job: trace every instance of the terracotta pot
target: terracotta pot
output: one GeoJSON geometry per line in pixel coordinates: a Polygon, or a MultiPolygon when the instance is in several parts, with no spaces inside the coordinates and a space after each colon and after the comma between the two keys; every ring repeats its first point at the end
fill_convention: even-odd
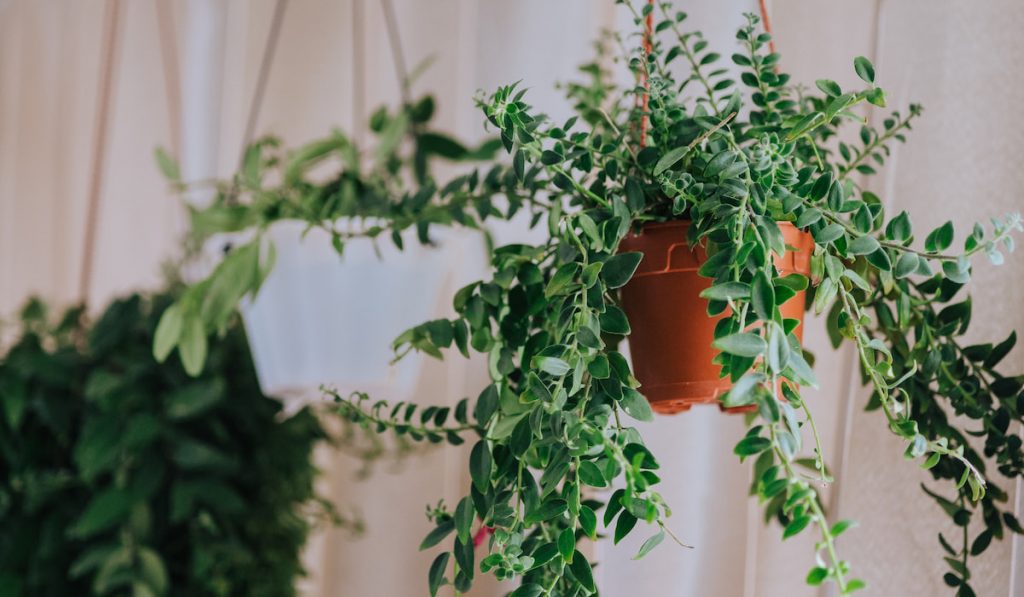
{"type": "MultiPolygon", "coordinates": [[[[623,307],[632,327],[629,343],[635,373],[642,386],[640,390],[648,399],[654,411],[664,414],[672,414],[688,410],[694,404],[720,404],[719,397],[731,387],[730,381],[720,377],[720,367],[711,361],[719,352],[711,347],[716,323],[729,312],[711,318],[707,314],[707,300],[698,295],[713,282],[697,273],[707,256],[703,246],[690,250],[686,240],[689,221],[647,224],[640,234],[631,234],[620,243],[620,250],[624,252],[642,251],[644,257],[632,279],[622,290],[623,307]]],[[[813,244],[812,236],[787,223],[779,223],[786,244],[798,249],[775,259],[775,265],[783,274],[798,273],[808,276],[813,244]]],[[[800,292],[780,307],[783,317],[801,320],[795,331],[802,341],[805,292],[800,292]]],[[[747,411],[752,407],[722,408],[727,411],[747,411]]]]}

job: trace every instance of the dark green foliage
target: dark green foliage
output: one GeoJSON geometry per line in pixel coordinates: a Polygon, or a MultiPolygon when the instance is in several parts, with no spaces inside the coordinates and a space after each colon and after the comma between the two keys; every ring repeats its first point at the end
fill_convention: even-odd
{"type": "Polygon", "coordinates": [[[150,350],[159,315],[172,301],[164,294],[151,298],[136,296],[114,302],[92,326],[86,323],[81,311],[70,311],[58,326],[48,324],[42,304],[33,302],[26,311],[21,336],[0,362],[0,594],[25,597],[107,594],[214,596],[290,595],[301,571],[299,552],[311,527],[309,505],[330,514],[314,497],[311,450],[325,436],[316,417],[308,409],[284,419],[280,403],[260,393],[241,326],[232,324],[223,338],[211,338],[203,375],[190,378],[178,363],[156,364],[150,350]]]}

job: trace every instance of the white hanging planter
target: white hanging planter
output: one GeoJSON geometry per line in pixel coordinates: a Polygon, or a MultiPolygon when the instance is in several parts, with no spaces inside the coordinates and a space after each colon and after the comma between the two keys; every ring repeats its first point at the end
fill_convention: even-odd
{"type": "Polygon", "coordinates": [[[392,341],[405,330],[427,320],[451,315],[450,295],[454,288],[477,278],[485,262],[482,236],[472,231],[430,230],[436,246],[421,246],[413,229],[403,236],[405,249],[400,252],[386,236],[375,242],[361,238],[347,242],[342,257],[334,250],[329,233],[319,229],[309,230],[300,222],[281,222],[270,228],[269,235],[277,250],[277,263],[255,299],[244,303],[241,309],[261,387],[266,394],[283,398],[291,409],[321,398],[319,387],[325,383],[343,393],[365,391],[375,398],[401,400],[411,395],[423,364],[423,355],[412,353],[393,365],[392,341]]]}

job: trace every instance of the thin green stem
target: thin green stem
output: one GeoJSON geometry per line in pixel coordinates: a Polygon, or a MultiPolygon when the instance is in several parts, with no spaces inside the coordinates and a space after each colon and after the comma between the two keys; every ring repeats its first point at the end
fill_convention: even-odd
{"type": "Polygon", "coordinates": [[[668,14],[665,3],[659,3],[664,16],[675,36],[676,36],[683,54],[689,63],[691,67],[693,75],[701,84],[704,88],[707,95],[708,101],[713,111],[716,116],[721,116],[713,88],[703,74],[694,54],[688,44],[685,35],[680,31],[674,18],[668,14]]]}
{"type": "MultiPolygon", "coordinates": [[[[834,572],[836,584],[842,596],[849,592],[842,568],[843,564],[836,551],[829,523],[820,505],[817,491],[811,488],[811,495],[805,499],[811,510],[815,524],[819,527],[820,533],[830,561],[830,567],[834,572]]],[[[803,483],[801,475],[794,470],[789,460],[780,448],[777,440],[776,429],[777,423],[773,423],[769,428],[774,451],[782,464],[788,477],[798,483],[803,483]]]]}
{"type": "Polygon", "coordinates": [[[811,428],[813,437],[815,442],[815,446],[816,458],[820,472],[820,481],[824,483],[831,483],[831,478],[826,474],[825,467],[825,463],[821,438],[813,416],[805,400],[801,399],[801,408],[811,428]]]}
{"type": "Polygon", "coordinates": [[[860,154],[852,161],[839,169],[838,181],[842,181],[868,157],[876,150],[890,140],[903,129],[908,127],[911,120],[917,115],[912,111],[907,117],[901,120],[881,135],[877,135],[872,141],[865,146],[860,154]]]}

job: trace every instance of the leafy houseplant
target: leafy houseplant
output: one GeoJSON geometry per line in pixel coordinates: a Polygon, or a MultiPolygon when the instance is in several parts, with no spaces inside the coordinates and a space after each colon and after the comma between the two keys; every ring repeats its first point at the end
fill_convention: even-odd
{"type": "MultiPolygon", "coordinates": [[[[658,492],[657,460],[625,417],[648,421],[652,410],[618,345],[634,328],[620,300],[646,256],[623,247],[667,223],[679,223],[675,238],[697,252],[706,309],[668,314],[705,329],[704,317],[720,317],[707,339],[729,388],[721,404],[751,410],[749,432],[735,447],[736,455],[754,460],[753,490],[789,537],[805,531],[816,533],[817,563],[806,576],[809,584],[833,582],[844,595],[864,586],[837,553],[836,539],[851,523],[826,519],[815,484],[830,481],[810,406],[800,398],[800,386],[816,385],[809,357],[802,350],[792,300],[802,292],[815,312],[826,313],[831,340],[853,342],[872,396],[867,408],[880,411],[887,428],[906,441],[906,457],[920,459],[935,479],[953,486],[925,489],[964,531],[958,546],[940,534],[950,571],[944,579],[962,595],[971,595],[969,562],[994,540],[1022,530],[997,482],[1021,475],[1022,447],[1008,425],[1024,418],[1023,376],[1005,377],[994,369],[1015,344],[1015,334],[997,344],[962,345],[959,339],[970,321],[971,301],[957,296],[970,277],[973,256],[983,252],[997,265],[1021,226],[1018,214],[973,228],[956,253],[951,222],[927,234],[920,249],[907,213],[888,217],[879,197],[852,179],[857,174],[871,175],[922,110],[913,105],[873,128],[853,110],[861,103],[885,106],[885,93],[875,85],[874,67],[864,57],[853,62],[863,88],[845,92],[834,80],[820,79],[812,92],[791,83],[752,14],[737,34],[740,87],[697,32],[683,32],[685,15],[664,4],[637,9],[624,0],[638,26],[658,12],[647,47],[625,57],[642,85],[619,90],[603,70],[591,68],[592,81],[568,87],[580,116],[555,124],[536,113],[513,84],[478,102],[512,160],[491,170],[482,189],[476,172],[456,178],[438,193],[427,183],[423,205],[449,206],[452,199],[473,197],[476,204],[526,206],[551,234],[543,245],[507,245],[493,250],[491,278],[464,287],[454,297],[455,318],[430,321],[399,336],[395,351],[484,353],[492,381],[473,403],[463,399],[454,409],[375,401],[365,394],[335,397],[343,414],[369,428],[410,438],[458,444],[476,435],[468,464],[473,484],[452,510],[442,505],[429,511],[437,526],[421,543],[422,550],[447,541],[428,572],[431,595],[446,583],[467,591],[478,570],[522,582],[513,595],[585,595],[597,592],[590,563],[577,546],[604,525],[617,543],[642,521],[655,527],[640,557],[668,537],[669,506],[658,492]],[[795,253],[809,259],[809,276],[776,265],[795,251],[785,228],[809,233],[811,242],[795,253]],[[475,549],[477,520],[492,533],[479,555],[475,549]],[[858,126],[860,142],[842,141],[841,130],[858,126]],[[805,429],[812,431],[811,458],[803,459],[805,429]],[[604,504],[594,497],[614,487],[604,504]]],[[[508,215],[488,208],[479,217],[508,215]]]]}
{"type": "MultiPolygon", "coordinates": [[[[433,244],[429,232],[431,225],[479,228],[478,221],[496,211],[488,198],[505,190],[493,174],[472,180],[470,193],[450,186],[439,191],[429,172],[437,161],[468,162],[492,159],[501,146],[495,138],[473,149],[429,127],[435,109],[434,99],[429,96],[404,104],[393,113],[381,107],[370,118],[369,129],[375,136],[372,148],[361,148],[340,130],[288,153],[281,150],[278,138],[264,137],[247,148],[242,169],[230,182],[214,183],[215,193],[212,203],[203,207],[190,206],[191,226],[185,254],[194,256],[211,236],[228,233],[242,239],[204,280],[191,286],[163,316],[154,355],[162,362],[176,348],[186,369],[195,375],[202,369],[207,331],[219,329],[229,321],[237,304],[245,297],[255,296],[277,258],[269,228],[280,222],[303,222],[328,236],[337,254],[342,255],[348,242],[358,239],[376,244],[383,238],[401,250],[410,236],[403,232],[413,228],[420,243],[433,244]],[[439,193],[444,201],[431,200],[439,193]]],[[[175,190],[186,190],[176,164],[163,152],[158,150],[157,161],[175,190]]],[[[519,206],[510,205],[500,216],[513,216],[519,206]]]]}
{"type": "Polygon", "coordinates": [[[311,526],[310,514],[335,515],[313,492],[312,447],[325,437],[318,420],[308,409],[282,420],[280,403],[260,393],[239,325],[228,326],[226,336],[211,343],[204,375],[192,379],[178,364],[157,365],[149,353],[158,316],[172,302],[169,295],[135,296],[114,302],[94,324],[85,324],[82,310],[70,310],[58,325],[51,324],[41,303],[32,303],[25,309],[21,336],[0,360],[0,592],[4,595],[274,595],[292,595],[295,580],[302,572],[299,555],[311,526]]]}

